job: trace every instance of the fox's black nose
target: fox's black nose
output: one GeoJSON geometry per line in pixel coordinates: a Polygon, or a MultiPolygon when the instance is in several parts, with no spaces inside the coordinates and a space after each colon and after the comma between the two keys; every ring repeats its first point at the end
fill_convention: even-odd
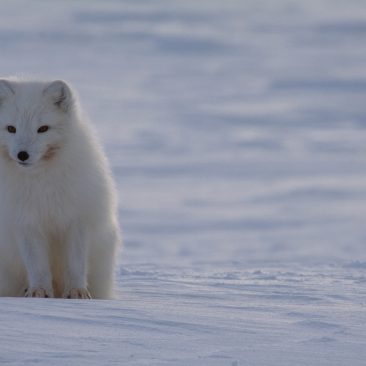
{"type": "Polygon", "coordinates": [[[25,151],[20,151],[17,156],[19,160],[24,161],[25,161],[29,158],[29,154],[25,151]]]}

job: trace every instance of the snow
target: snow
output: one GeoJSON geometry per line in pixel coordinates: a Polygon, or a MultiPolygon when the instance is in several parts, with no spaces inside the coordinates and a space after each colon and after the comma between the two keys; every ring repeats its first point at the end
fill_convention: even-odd
{"type": "Polygon", "coordinates": [[[124,238],[124,248],[118,273],[118,299],[110,301],[85,301],[0,298],[0,365],[9,365],[195,365],[365,365],[366,352],[366,228],[366,66],[366,7],[358,0],[258,1],[190,0],[54,2],[16,0],[3,2],[0,15],[1,75],[22,74],[69,80],[78,90],[84,106],[101,137],[116,176],[120,197],[120,220],[124,238]]]}

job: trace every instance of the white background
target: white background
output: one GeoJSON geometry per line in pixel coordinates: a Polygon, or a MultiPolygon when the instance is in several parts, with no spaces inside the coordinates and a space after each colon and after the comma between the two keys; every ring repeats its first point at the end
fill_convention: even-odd
{"type": "Polygon", "coordinates": [[[103,142],[117,181],[120,198],[120,219],[125,245],[118,271],[118,299],[111,301],[85,301],[0,298],[0,365],[9,365],[291,365],[365,365],[366,353],[366,65],[366,3],[357,0],[257,1],[177,1],[14,1],[2,1],[0,16],[0,76],[21,75],[70,81],[78,91],[83,105],[103,142]]]}

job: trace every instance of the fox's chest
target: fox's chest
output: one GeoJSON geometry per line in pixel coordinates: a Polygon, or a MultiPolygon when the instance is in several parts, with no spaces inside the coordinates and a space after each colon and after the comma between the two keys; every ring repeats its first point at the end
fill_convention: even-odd
{"type": "Polygon", "coordinates": [[[29,226],[44,226],[50,228],[61,228],[66,226],[75,218],[77,210],[77,205],[74,194],[67,184],[63,185],[57,182],[45,182],[39,181],[26,184],[22,186],[18,185],[18,190],[12,192],[12,203],[14,218],[16,222],[29,226]]]}

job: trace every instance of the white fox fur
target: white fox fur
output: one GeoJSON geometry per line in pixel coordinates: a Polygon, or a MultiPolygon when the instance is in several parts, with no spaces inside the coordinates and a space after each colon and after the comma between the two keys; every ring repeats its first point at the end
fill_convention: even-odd
{"type": "Polygon", "coordinates": [[[120,242],[117,215],[117,201],[113,180],[106,158],[89,124],[82,118],[75,94],[65,82],[25,81],[14,78],[0,81],[0,296],[60,297],[73,298],[113,298],[115,262],[120,242]]]}

